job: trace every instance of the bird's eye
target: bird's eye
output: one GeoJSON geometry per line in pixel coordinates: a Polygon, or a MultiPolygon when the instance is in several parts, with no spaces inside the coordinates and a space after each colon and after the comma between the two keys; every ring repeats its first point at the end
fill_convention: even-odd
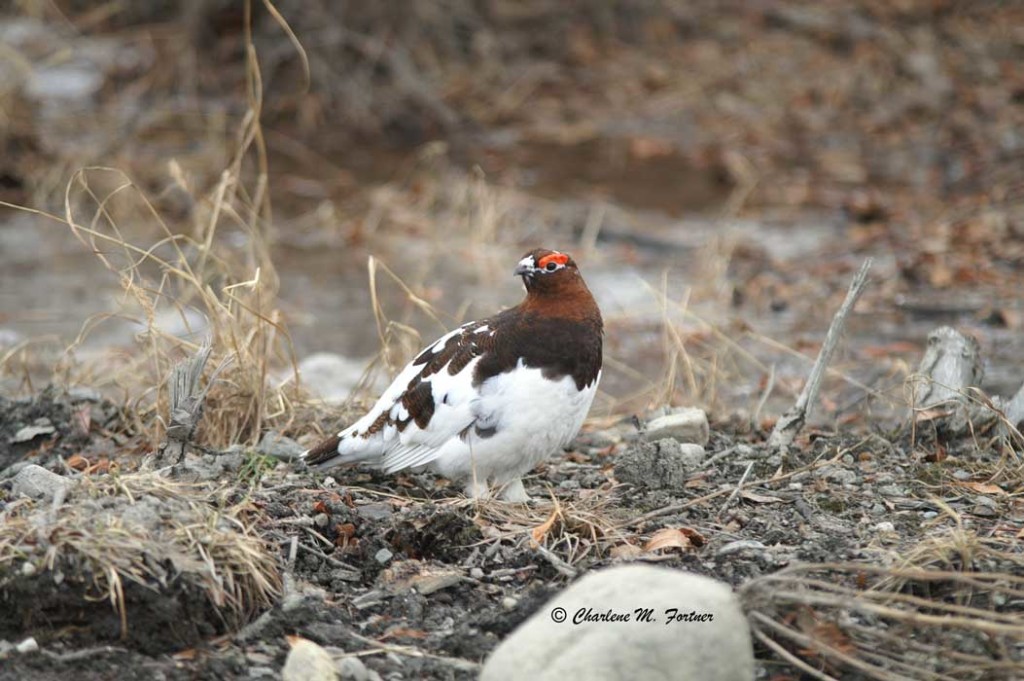
{"type": "Polygon", "coordinates": [[[557,268],[557,264],[553,262],[549,262],[546,266],[545,269],[550,272],[555,271],[557,268]]]}

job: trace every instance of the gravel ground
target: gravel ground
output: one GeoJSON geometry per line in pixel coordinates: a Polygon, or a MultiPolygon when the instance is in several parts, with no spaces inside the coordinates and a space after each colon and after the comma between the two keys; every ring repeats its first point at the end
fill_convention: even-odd
{"type": "MultiPolygon", "coordinates": [[[[186,591],[156,584],[125,590],[130,638],[120,639],[115,614],[106,601],[85,606],[72,578],[56,586],[51,572],[43,570],[30,581],[10,562],[0,571],[0,595],[24,620],[9,619],[1,637],[13,643],[34,636],[42,652],[11,655],[0,668],[0,679],[58,679],[72,670],[81,678],[275,678],[289,650],[285,635],[297,635],[347,653],[380,678],[474,678],[490,650],[561,588],[589,570],[630,561],[650,562],[699,573],[742,587],[794,564],[838,562],[1021,574],[1018,533],[1024,509],[1014,497],[981,477],[995,470],[999,455],[970,443],[941,447],[909,432],[807,433],[785,457],[758,443],[765,435],[739,423],[714,423],[705,456],[682,459],[683,479],[654,479],[653,486],[620,483],[617,476],[631,477],[638,458],[679,449],[671,439],[647,443],[631,419],[583,433],[565,454],[546,463],[527,481],[533,504],[474,503],[454,498],[444,481],[427,474],[391,476],[348,469],[326,479],[244,449],[192,456],[178,472],[198,482],[210,506],[248,501],[257,534],[264,538],[283,575],[283,594],[272,608],[253,611],[241,630],[220,620],[216,609],[185,603],[186,591]],[[184,608],[204,635],[190,640],[167,623],[184,608]],[[957,531],[973,537],[971,546],[956,538],[957,531]]],[[[0,401],[1,456],[34,462],[70,477],[83,475],[65,464],[74,454],[95,460],[111,446],[100,427],[75,436],[76,402],[48,390],[30,401],[0,401]],[[54,430],[25,444],[10,444],[10,435],[46,417],[54,430]]],[[[997,611],[1021,604],[989,602],[983,592],[965,593],[938,594],[997,611]]],[[[757,649],[762,675],[794,673],[767,649],[757,649]]],[[[0,491],[0,512],[13,513],[19,501],[0,491]]],[[[971,642],[951,634],[939,642],[952,649],[971,642]]],[[[124,476],[134,464],[124,456],[114,462],[124,476]]],[[[116,412],[108,404],[86,403],[99,414],[116,412]]],[[[25,466],[15,462],[0,478],[25,466]]]]}

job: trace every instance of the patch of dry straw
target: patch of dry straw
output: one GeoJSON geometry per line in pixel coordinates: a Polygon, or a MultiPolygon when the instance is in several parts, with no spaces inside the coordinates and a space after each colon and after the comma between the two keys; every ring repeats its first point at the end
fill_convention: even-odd
{"type": "Polygon", "coordinates": [[[59,571],[67,583],[85,585],[84,599],[107,599],[120,616],[123,632],[132,620],[124,590],[127,582],[158,590],[174,582],[196,589],[231,623],[245,622],[257,610],[270,606],[280,593],[281,583],[276,556],[254,530],[257,513],[250,503],[213,504],[209,488],[173,482],[157,474],[141,474],[82,477],[70,491],[68,500],[50,504],[25,499],[8,505],[0,516],[0,585],[33,573],[48,581],[59,571]],[[158,511],[152,508],[153,502],[161,505],[158,511]]]}
{"type": "Polygon", "coordinates": [[[1024,675],[1024,625],[1019,604],[1024,603],[1024,558],[990,547],[985,552],[991,560],[998,558],[1003,570],[988,572],[932,568],[933,545],[913,554],[926,564],[888,567],[854,563],[798,565],[751,581],[741,589],[755,639],[780,658],[814,679],[833,681],[850,676],[881,681],[968,681],[1021,679],[1024,675]]]}
{"type": "MultiPolygon", "coordinates": [[[[212,190],[199,193],[175,159],[168,160],[168,172],[178,189],[189,196],[193,208],[190,234],[168,224],[147,195],[126,173],[110,167],[85,167],[76,172],[65,187],[63,216],[12,204],[3,204],[65,225],[117,279],[123,292],[118,312],[89,318],[57,369],[57,378],[64,383],[82,383],[121,391],[135,416],[135,431],[144,435],[154,447],[163,437],[170,391],[167,380],[175,363],[196,352],[205,341],[212,346],[208,375],[218,366],[224,369],[207,393],[202,441],[213,447],[256,442],[266,426],[286,430],[302,397],[297,381],[284,384],[271,380],[272,371],[296,364],[282,312],[277,307],[278,279],[269,255],[272,219],[268,188],[268,157],[260,121],[263,99],[261,70],[250,32],[252,7],[246,2],[247,109],[237,134],[233,155],[212,190]],[[85,362],[76,361],[76,354],[98,325],[111,320],[128,321],[135,330],[136,349],[85,362]]],[[[296,45],[295,35],[268,0],[262,4],[296,45]]]]}

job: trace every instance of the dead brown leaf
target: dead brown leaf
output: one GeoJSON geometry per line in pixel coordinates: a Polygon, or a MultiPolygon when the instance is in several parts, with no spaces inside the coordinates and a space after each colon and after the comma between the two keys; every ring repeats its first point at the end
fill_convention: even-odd
{"type": "Polygon", "coordinates": [[[652,552],[663,549],[672,548],[689,549],[701,546],[705,543],[704,537],[698,532],[690,528],[663,528],[653,535],[643,548],[643,552],[652,552]]]}
{"type": "Polygon", "coordinates": [[[558,518],[560,509],[557,505],[556,505],[551,514],[545,522],[531,530],[531,537],[533,542],[539,545],[543,540],[554,525],[558,518]]]}
{"type": "Polygon", "coordinates": [[[90,465],[90,461],[78,453],[68,458],[66,462],[69,467],[78,471],[85,471],[90,465]]]}

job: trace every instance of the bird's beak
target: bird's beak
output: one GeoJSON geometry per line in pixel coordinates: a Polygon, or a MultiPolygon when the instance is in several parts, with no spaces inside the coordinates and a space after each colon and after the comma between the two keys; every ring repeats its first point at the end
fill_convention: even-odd
{"type": "Polygon", "coordinates": [[[535,272],[536,267],[532,256],[528,256],[519,261],[514,271],[514,276],[521,276],[525,277],[532,276],[535,272]]]}

